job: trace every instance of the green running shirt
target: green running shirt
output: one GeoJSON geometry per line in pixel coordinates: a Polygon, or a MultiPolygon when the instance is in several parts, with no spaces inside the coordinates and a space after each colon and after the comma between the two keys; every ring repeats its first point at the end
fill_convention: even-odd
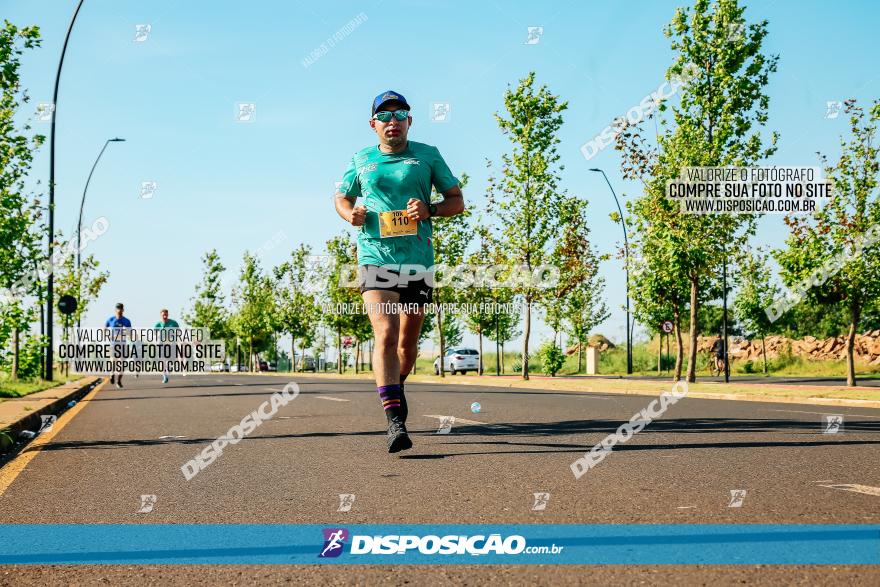
{"type": "Polygon", "coordinates": [[[413,235],[380,238],[378,213],[405,209],[409,198],[417,198],[430,205],[431,189],[432,184],[439,194],[459,185],[459,181],[452,173],[436,147],[408,140],[405,150],[397,153],[384,153],[375,145],[363,149],[354,155],[343,177],[339,190],[345,196],[353,198],[363,197],[367,212],[365,222],[358,232],[358,264],[384,266],[406,264],[417,264],[428,268],[434,264],[431,218],[418,223],[417,233],[413,235]]]}

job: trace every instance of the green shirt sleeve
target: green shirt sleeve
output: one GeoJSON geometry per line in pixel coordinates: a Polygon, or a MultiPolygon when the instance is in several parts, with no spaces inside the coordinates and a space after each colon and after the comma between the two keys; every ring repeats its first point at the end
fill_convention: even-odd
{"type": "Polygon", "coordinates": [[[431,181],[438,193],[442,193],[460,184],[458,179],[452,173],[439,151],[435,146],[434,150],[435,154],[431,166],[431,181]]]}
{"type": "Polygon", "coordinates": [[[360,184],[354,157],[352,158],[344,174],[341,184],[339,188],[339,192],[350,198],[357,198],[362,196],[360,184]]]}

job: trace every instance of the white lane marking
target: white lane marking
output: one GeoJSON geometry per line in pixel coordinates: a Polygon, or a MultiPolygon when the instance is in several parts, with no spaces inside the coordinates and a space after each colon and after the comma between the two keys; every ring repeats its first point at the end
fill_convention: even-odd
{"type": "MultiPolygon", "coordinates": [[[[779,412],[796,413],[800,413],[822,415],[828,415],[833,412],[828,411],[824,412],[805,411],[797,410],[786,410],[771,409],[762,411],[766,411],[779,412]]],[[[876,415],[852,414],[844,414],[845,417],[860,417],[865,418],[880,419],[880,416],[876,415]]]]}
{"type": "Polygon", "coordinates": [[[857,484],[835,484],[831,485],[820,485],[823,487],[858,493],[880,497],[880,487],[875,487],[857,484]]]}
{"type": "MultiPolygon", "coordinates": [[[[484,425],[488,425],[488,423],[471,420],[457,417],[455,417],[455,422],[458,423],[471,424],[484,425]]],[[[448,416],[436,415],[424,415],[424,417],[435,418],[441,420],[448,416]]]]}
{"type": "Polygon", "coordinates": [[[330,396],[316,395],[317,396],[312,396],[317,399],[322,399],[331,401],[344,402],[348,402],[351,400],[347,399],[339,398],[330,396]]]}
{"type": "Polygon", "coordinates": [[[679,506],[675,509],[689,509],[696,508],[696,506],[679,506]]]}
{"type": "Polygon", "coordinates": [[[167,439],[182,439],[186,438],[186,436],[166,435],[164,436],[160,436],[159,438],[160,440],[167,439]]]}

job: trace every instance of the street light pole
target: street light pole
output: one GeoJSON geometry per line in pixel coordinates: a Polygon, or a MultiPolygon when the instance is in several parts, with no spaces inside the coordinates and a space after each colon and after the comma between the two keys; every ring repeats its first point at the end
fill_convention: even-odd
{"type": "Polygon", "coordinates": [[[633,370],[632,349],[632,332],[630,326],[630,306],[629,283],[629,259],[628,236],[626,222],[619,201],[613,188],[604,171],[598,168],[591,168],[590,171],[601,173],[611,191],[619,211],[624,235],[625,253],[626,297],[626,327],[627,349],[627,374],[632,374],[633,370]]]}
{"type": "Polygon", "coordinates": [[[723,249],[723,314],[722,321],[723,337],[724,369],[724,377],[725,383],[729,383],[730,373],[728,351],[728,318],[727,295],[727,262],[726,245],[723,249]]]}
{"type": "Polygon", "coordinates": [[[48,381],[53,381],[53,324],[54,280],[53,253],[54,245],[54,200],[55,178],[55,135],[59,85],[62,68],[68,42],[76,19],[84,0],[79,0],[70,21],[65,38],[56,74],[53,95],[50,137],[50,168],[48,214],[48,257],[50,270],[47,277],[46,297],[46,326],[47,344],[45,352],[45,357],[43,378],[48,381]]]}
{"type": "MultiPolygon", "coordinates": [[[[110,142],[124,142],[126,139],[118,138],[113,138],[106,141],[92,167],[86,182],[81,201],[77,227],[77,257],[76,261],[77,277],[78,281],[77,286],[77,296],[81,298],[81,276],[80,272],[81,260],[81,232],[83,211],[88,187],[93,174],[97,165],[110,142]]],[[[79,313],[77,319],[77,328],[81,327],[79,313]]]]}

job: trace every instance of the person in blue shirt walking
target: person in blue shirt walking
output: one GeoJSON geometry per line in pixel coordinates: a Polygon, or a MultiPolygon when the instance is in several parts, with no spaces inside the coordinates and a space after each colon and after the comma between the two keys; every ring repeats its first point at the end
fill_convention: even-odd
{"type": "MultiPolygon", "coordinates": [[[[105,324],[105,328],[123,328],[130,329],[132,326],[130,320],[123,315],[124,311],[124,305],[121,303],[117,303],[115,307],[115,315],[108,318],[105,324]]],[[[122,389],[122,379],[123,375],[121,372],[117,374],[111,372],[110,383],[115,384],[117,388],[122,389]]]]}

